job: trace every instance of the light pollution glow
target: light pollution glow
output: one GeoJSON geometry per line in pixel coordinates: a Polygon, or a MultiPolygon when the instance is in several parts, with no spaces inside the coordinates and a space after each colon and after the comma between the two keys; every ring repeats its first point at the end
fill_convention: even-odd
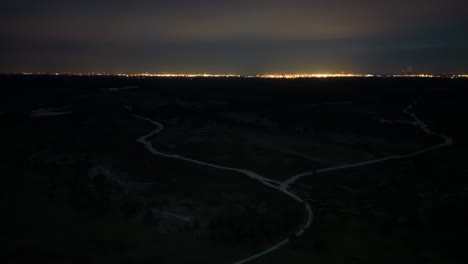
{"type": "Polygon", "coordinates": [[[35,73],[26,72],[18,74],[25,75],[43,75],[66,76],[106,76],[129,77],[142,77],[165,78],[248,78],[271,79],[300,79],[323,78],[401,78],[468,78],[468,74],[382,74],[351,74],[339,73],[341,74],[327,73],[301,74],[263,74],[251,75],[229,74],[214,74],[204,73],[200,74],[182,73],[93,73],[35,73]]]}

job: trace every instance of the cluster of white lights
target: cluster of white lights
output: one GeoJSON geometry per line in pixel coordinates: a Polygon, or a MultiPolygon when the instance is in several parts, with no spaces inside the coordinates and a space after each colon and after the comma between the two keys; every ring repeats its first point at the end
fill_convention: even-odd
{"type": "Polygon", "coordinates": [[[73,73],[69,72],[53,73],[38,73],[24,72],[23,75],[44,75],[67,76],[107,76],[130,77],[144,77],[167,78],[252,78],[275,79],[289,79],[312,78],[370,78],[374,77],[381,78],[393,77],[400,78],[468,78],[468,74],[391,74],[385,75],[363,74],[347,74],[343,73],[339,74],[324,73],[312,74],[266,74],[250,75],[228,74],[210,74],[206,73],[200,74],[187,74],[181,73],[177,74],[171,73],[163,73],[159,74],[147,73],[93,73],[95,72],[87,73],[73,73]]]}
{"type": "Polygon", "coordinates": [[[289,79],[308,78],[343,78],[364,77],[374,77],[374,75],[370,74],[334,74],[323,73],[319,74],[265,74],[257,75],[254,77],[261,78],[282,79],[289,79]]]}
{"type": "Polygon", "coordinates": [[[150,77],[171,78],[232,78],[236,77],[238,78],[242,77],[241,75],[231,74],[210,74],[206,73],[200,74],[179,74],[165,73],[161,74],[143,73],[138,73],[136,74],[116,74],[117,76],[134,77],[150,77]]]}
{"type": "Polygon", "coordinates": [[[396,77],[413,78],[434,78],[447,77],[443,75],[427,74],[404,74],[402,75],[392,75],[392,77],[396,77]]]}

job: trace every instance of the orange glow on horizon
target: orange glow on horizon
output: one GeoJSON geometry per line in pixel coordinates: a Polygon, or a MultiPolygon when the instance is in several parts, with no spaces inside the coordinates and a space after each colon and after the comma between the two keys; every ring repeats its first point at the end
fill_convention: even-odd
{"type": "Polygon", "coordinates": [[[338,74],[330,73],[315,73],[309,74],[305,73],[299,74],[262,74],[252,75],[228,74],[190,73],[94,73],[96,72],[86,73],[58,72],[50,73],[40,73],[24,72],[18,74],[25,75],[43,75],[66,76],[106,76],[129,77],[143,77],[166,78],[249,78],[272,79],[291,79],[324,78],[384,78],[388,77],[401,78],[468,78],[468,74],[382,74],[384,75],[376,74],[358,74],[342,73],[338,74]]]}

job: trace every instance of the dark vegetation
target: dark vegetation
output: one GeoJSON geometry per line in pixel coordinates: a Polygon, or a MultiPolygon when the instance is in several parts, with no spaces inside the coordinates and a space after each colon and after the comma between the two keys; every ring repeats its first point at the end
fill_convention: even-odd
{"type": "Polygon", "coordinates": [[[0,195],[2,242],[1,260],[5,263],[23,263],[31,260],[52,263],[143,263],[147,262],[172,263],[229,263],[250,255],[289,237],[289,246],[257,261],[267,263],[345,263],[466,263],[464,238],[468,235],[468,172],[466,158],[468,126],[465,121],[468,81],[459,79],[336,79],[310,80],[210,79],[161,79],[96,77],[22,76],[0,76],[1,90],[0,107],[2,159],[0,165],[2,188],[0,195]],[[305,171],[396,154],[409,153],[441,142],[440,138],[428,136],[411,125],[380,124],[375,118],[409,120],[402,110],[409,104],[415,104],[414,112],[435,131],[453,137],[455,145],[412,158],[305,177],[291,187],[308,200],[315,212],[313,227],[299,238],[292,235],[303,222],[303,206],[284,195],[242,175],[152,155],[134,140],[152,131],[152,125],[134,117],[135,112],[165,124],[165,131],[151,139],[153,144],[164,151],[223,165],[249,169],[271,178],[284,179],[305,171]],[[73,114],[51,117],[30,117],[32,109],[57,107],[69,110],[73,114]],[[106,89],[137,85],[139,89],[111,92],[106,89]],[[169,213],[187,217],[187,221],[171,217],[169,213]],[[132,106],[133,113],[123,106],[132,106]]]}

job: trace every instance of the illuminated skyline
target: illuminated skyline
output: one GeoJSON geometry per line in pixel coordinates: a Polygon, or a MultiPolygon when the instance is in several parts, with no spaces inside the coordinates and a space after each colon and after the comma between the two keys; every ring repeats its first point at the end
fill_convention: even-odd
{"type": "Polygon", "coordinates": [[[272,73],[326,72],[334,73],[349,72],[362,73],[397,74],[407,71],[421,73],[459,73],[468,72],[468,20],[466,13],[468,2],[459,0],[413,0],[403,1],[363,0],[358,2],[334,0],[323,1],[311,0],[270,1],[256,0],[224,1],[207,0],[193,1],[185,0],[163,1],[159,0],[113,1],[93,1],[89,0],[73,1],[46,0],[42,1],[24,0],[10,1],[0,0],[2,5],[0,12],[0,72],[195,72],[253,74],[272,73]]]}
{"type": "Polygon", "coordinates": [[[153,78],[247,78],[270,79],[296,79],[319,78],[453,78],[468,78],[468,74],[431,74],[425,73],[421,74],[360,74],[342,73],[338,74],[330,73],[313,73],[287,74],[285,73],[248,75],[236,74],[220,74],[198,73],[93,73],[73,73],[69,72],[43,73],[32,73],[25,72],[21,73],[13,73],[11,74],[30,75],[75,76],[106,76],[127,77],[132,78],[136,77],[153,78]]]}

